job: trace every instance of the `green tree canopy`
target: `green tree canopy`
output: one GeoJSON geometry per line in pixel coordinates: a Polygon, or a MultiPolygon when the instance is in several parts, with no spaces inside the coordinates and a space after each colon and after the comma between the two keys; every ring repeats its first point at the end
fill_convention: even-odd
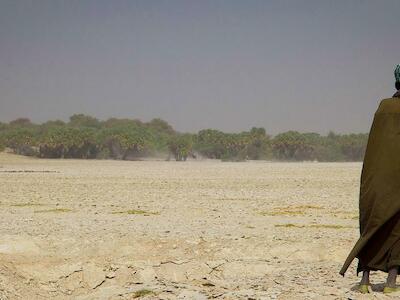
{"type": "Polygon", "coordinates": [[[160,118],[156,118],[148,122],[143,122],[137,119],[127,119],[111,118],[105,121],[101,121],[91,116],[82,114],[74,114],[67,123],[59,120],[46,122],[40,125],[33,124],[28,118],[19,118],[8,123],[0,123],[0,149],[7,147],[16,153],[28,155],[36,155],[40,157],[137,159],[146,156],[172,153],[176,160],[185,160],[190,156],[200,155],[208,158],[235,161],[250,159],[270,159],[294,161],[303,160],[334,161],[359,161],[363,159],[365,149],[369,134],[337,134],[331,131],[325,136],[315,133],[301,133],[297,131],[288,131],[272,137],[268,135],[265,129],[261,127],[254,127],[249,130],[238,133],[227,133],[214,129],[208,129],[200,130],[197,134],[177,133],[170,124],[160,118]]]}
{"type": "Polygon", "coordinates": [[[86,115],[82,114],[75,114],[70,117],[69,125],[73,127],[83,127],[100,128],[101,126],[101,124],[99,120],[91,116],[86,115]]]}

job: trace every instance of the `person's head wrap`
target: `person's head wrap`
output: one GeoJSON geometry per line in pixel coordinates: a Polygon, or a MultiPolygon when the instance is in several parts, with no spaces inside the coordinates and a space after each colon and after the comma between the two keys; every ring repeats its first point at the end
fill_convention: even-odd
{"type": "Polygon", "coordinates": [[[399,82],[400,84],[400,65],[398,64],[395,69],[394,74],[396,82],[399,82]]]}

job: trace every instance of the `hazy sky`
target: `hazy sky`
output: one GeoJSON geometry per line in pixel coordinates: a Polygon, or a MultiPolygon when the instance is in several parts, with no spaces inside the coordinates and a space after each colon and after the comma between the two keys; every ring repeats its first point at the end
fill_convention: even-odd
{"type": "Polygon", "coordinates": [[[179,131],[195,131],[205,128],[215,128],[230,132],[246,130],[253,126],[262,126],[271,134],[291,129],[324,133],[331,129],[338,132],[367,132],[380,99],[391,96],[394,92],[393,68],[400,60],[400,0],[260,1],[245,0],[239,1],[185,1],[53,0],[0,0],[0,121],[9,121],[18,117],[28,117],[37,122],[53,119],[67,120],[70,115],[78,112],[92,115],[102,119],[113,117],[139,118],[144,121],[157,117],[167,120],[179,131]]]}

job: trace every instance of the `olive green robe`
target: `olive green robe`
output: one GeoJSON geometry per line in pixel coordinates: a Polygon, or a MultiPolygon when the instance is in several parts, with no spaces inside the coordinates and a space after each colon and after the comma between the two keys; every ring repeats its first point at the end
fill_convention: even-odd
{"type": "Polygon", "coordinates": [[[355,257],[359,259],[358,271],[367,268],[375,270],[387,271],[391,266],[400,265],[400,98],[395,97],[382,100],[375,114],[369,135],[361,176],[359,200],[359,207],[360,237],[347,258],[339,274],[344,274],[355,257]]]}

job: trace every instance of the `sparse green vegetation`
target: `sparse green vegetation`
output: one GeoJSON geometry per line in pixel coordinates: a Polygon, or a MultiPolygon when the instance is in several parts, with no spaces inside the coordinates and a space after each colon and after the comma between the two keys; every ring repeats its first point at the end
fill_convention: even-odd
{"type": "Polygon", "coordinates": [[[289,223],[285,224],[276,224],[275,227],[294,228],[316,228],[333,229],[337,229],[356,228],[353,226],[349,226],[330,224],[312,224],[300,225],[298,224],[289,223]]]}
{"type": "Polygon", "coordinates": [[[305,214],[305,211],[301,211],[285,210],[281,210],[277,211],[272,211],[260,212],[261,215],[266,216],[300,216],[305,214]]]}
{"type": "Polygon", "coordinates": [[[222,201],[249,201],[253,199],[250,198],[219,198],[215,200],[222,201]]]}
{"type": "Polygon", "coordinates": [[[322,206],[312,205],[301,205],[297,206],[289,207],[286,208],[302,209],[323,209],[323,207],[322,206]]]}
{"type": "Polygon", "coordinates": [[[302,228],[306,227],[303,225],[297,225],[290,223],[286,224],[276,224],[275,227],[284,227],[291,228],[289,227],[302,228]]]}
{"type": "Polygon", "coordinates": [[[40,210],[35,211],[35,213],[63,213],[70,212],[73,210],[66,208],[54,208],[56,209],[40,210]]]}
{"type": "Polygon", "coordinates": [[[41,206],[45,205],[46,204],[38,203],[19,203],[17,204],[13,204],[10,206],[17,207],[26,207],[41,206]]]}
{"type": "Polygon", "coordinates": [[[357,228],[353,226],[338,225],[332,224],[312,224],[307,227],[314,228],[318,228],[335,229],[340,229],[353,228],[357,228]]]}
{"type": "Polygon", "coordinates": [[[277,208],[275,210],[271,211],[262,211],[258,213],[262,215],[265,216],[301,216],[306,214],[307,210],[318,210],[324,208],[320,206],[310,205],[300,205],[298,206],[292,206],[277,208]]]}
{"type": "Polygon", "coordinates": [[[147,216],[152,215],[157,215],[160,213],[156,212],[152,212],[141,210],[131,209],[133,210],[121,211],[113,212],[113,214],[121,214],[138,215],[143,215],[147,216]]]}
{"type": "Polygon", "coordinates": [[[250,229],[254,229],[257,227],[249,225],[248,225],[244,227],[250,229]]]}
{"type": "Polygon", "coordinates": [[[147,289],[143,289],[136,291],[133,296],[133,298],[138,298],[143,297],[149,295],[156,294],[152,291],[147,289]]]}
{"type": "Polygon", "coordinates": [[[345,219],[358,220],[359,216],[357,212],[353,211],[337,211],[332,213],[332,216],[337,217],[343,219],[345,219]]]}

